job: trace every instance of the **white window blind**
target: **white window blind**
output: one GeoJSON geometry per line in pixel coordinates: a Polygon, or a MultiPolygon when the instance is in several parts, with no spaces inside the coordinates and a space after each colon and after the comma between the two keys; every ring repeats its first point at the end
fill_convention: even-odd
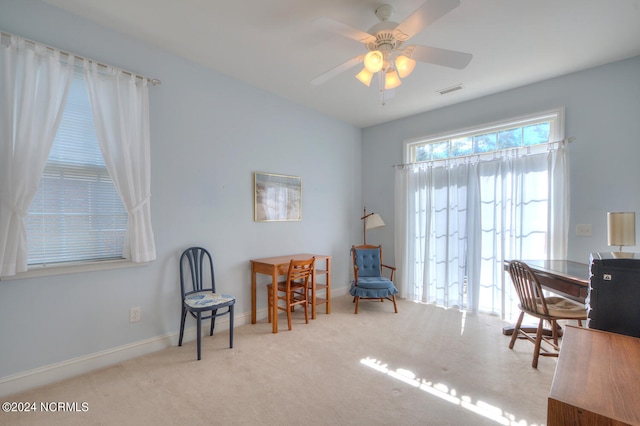
{"type": "Polygon", "coordinates": [[[96,260],[121,259],[128,215],[106,169],[98,143],[90,104],[81,69],[77,69],[71,84],[66,107],[37,192],[31,205],[26,219],[29,265],[96,260]]]}

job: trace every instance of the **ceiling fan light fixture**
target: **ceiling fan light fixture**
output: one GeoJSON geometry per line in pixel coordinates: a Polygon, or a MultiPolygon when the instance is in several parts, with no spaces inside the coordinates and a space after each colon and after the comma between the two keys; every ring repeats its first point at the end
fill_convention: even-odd
{"type": "Polygon", "coordinates": [[[363,68],[356,76],[357,79],[368,87],[370,86],[373,75],[370,71],[365,68],[363,68]]]}
{"type": "Polygon", "coordinates": [[[372,73],[376,73],[382,69],[384,62],[384,58],[383,53],[377,50],[373,50],[368,52],[365,56],[364,61],[364,65],[367,70],[372,73]]]}
{"type": "Polygon", "coordinates": [[[387,90],[395,88],[401,85],[402,83],[399,77],[397,71],[391,68],[386,71],[385,76],[385,82],[384,89],[387,90]]]}
{"type": "MultiPolygon", "coordinates": [[[[439,65],[460,70],[465,68],[474,56],[467,53],[427,46],[407,44],[407,41],[433,23],[460,5],[460,0],[421,0],[423,4],[399,24],[390,20],[394,8],[387,4],[380,5],[375,12],[379,21],[366,32],[327,18],[327,26],[329,30],[361,43],[366,47],[366,52],[350,59],[340,65],[329,70],[311,81],[315,86],[363,62],[364,68],[355,77],[369,88],[376,73],[377,85],[384,106],[386,99],[390,99],[395,93],[393,89],[401,85],[403,79],[411,75],[418,61],[439,65]]],[[[460,90],[461,86],[450,89],[438,91],[443,94],[455,90],[460,90]]]]}
{"type": "Polygon", "coordinates": [[[395,60],[395,66],[398,72],[399,78],[404,78],[411,74],[415,67],[416,61],[404,55],[398,55],[395,60]]]}

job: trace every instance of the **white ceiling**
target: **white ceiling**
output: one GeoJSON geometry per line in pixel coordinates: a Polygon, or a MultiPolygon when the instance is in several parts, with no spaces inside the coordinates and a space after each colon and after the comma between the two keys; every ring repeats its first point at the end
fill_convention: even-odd
{"type": "MultiPolygon", "coordinates": [[[[87,18],[101,25],[141,40],[293,101],[360,127],[373,125],[640,54],[640,0],[461,0],[461,5],[409,40],[411,44],[421,44],[474,54],[471,63],[462,71],[419,62],[414,71],[395,92],[395,96],[382,105],[378,91],[373,83],[369,89],[353,77],[362,68],[357,66],[317,87],[309,83],[315,77],[353,57],[366,52],[365,47],[356,41],[330,33],[316,22],[319,18],[327,17],[365,31],[378,22],[374,10],[386,1],[369,0],[126,0],[43,0],[48,3],[87,18]],[[436,91],[462,83],[464,89],[442,96],[436,91]]],[[[395,10],[391,21],[401,22],[422,4],[425,0],[388,0],[395,10]]],[[[162,69],[157,69],[152,76],[162,80],[162,69]]]]}

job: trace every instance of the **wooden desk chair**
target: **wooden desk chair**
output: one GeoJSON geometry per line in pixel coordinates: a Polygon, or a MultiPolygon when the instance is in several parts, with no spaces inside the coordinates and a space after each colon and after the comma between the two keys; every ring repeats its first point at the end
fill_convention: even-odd
{"type": "Polygon", "coordinates": [[[278,309],[287,312],[288,329],[292,331],[292,312],[296,305],[302,305],[304,309],[305,319],[305,324],[309,323],[308,313],[309,295],[308,289],[315,264],[315,256],[310,259],[302,260],[297,260],[291,259],[286,280],[279,282],[275,292],[271,283],[267,284],[268,298],[268,319],[270,324],[272,320],[272,315],[273,303],[276,303],[278,309]],[[285,301],[283,306],[278,302],[285,301]]]}
{"type": "Polygon", "coordinates": [[[516,340],[520,335],[535,344],[532,364],[532,368],[537,368],[539,356],[548,356],[557,357],[559,352],[558,333],[558,320],[577,320],[580,325],[582,320],[587,320],[587,315],[585,306],[571,300],[561,297],[544,297],[541,285],[533,272],[526,263],[519,261],[510,261],[509,266],[509,272],[519,297],[520,302],[519,307],[521,311],[519,316],[510,341],[509,348],[513,349],[516,340]],[[539,319],[538,325],[535,336],[521,327],[525,313],[539,319]],[[552,336],[543,335],[543,321],[548,321],[551,325],[552,336]],[[550,348],[541,345],[544,341],[550,348]]]}

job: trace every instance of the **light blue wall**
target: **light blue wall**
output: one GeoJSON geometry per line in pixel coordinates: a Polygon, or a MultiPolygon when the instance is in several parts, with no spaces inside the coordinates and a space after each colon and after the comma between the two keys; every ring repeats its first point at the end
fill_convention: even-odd
{"type": "MultiPolygon", "coordinates": [[[[248,259],[302,251],[333,254],[333,287],[345,290],[350,274],[348,247],[361,239],[362,198],[368,210],[380,213],[388,226],[368,231],[368,243],[383,243],[387,263],[393,263],[393,164],[401,163],[403,140],[562,106],[566,107],[566,135],[577,137],[571,148],[571,229],[569,258],[585,262],[590,251],[606,251],[606,212],[610,210],[640,210],[637,185],[640,180],[640,58],[619,62],[362,130],[336,121],[162,51],[105,29],[34,0],[0,0],[0,29],[162,80],[162,86],[150,88],[152,151],[152,216],[159,258],[147,267],[0,282],[0,381],[6,377],[176,332],[179,319],[177,256],[187,246],[199,243],[210,248],[215,258],[220,289],[238,295],[238,315],[247,314],[250,308],[248,259]],[[302,176],[303,186],[303,222],[262,224],[252,221],[252,174],[255,170],[302,176]],[[575,237],[575,225],[579,223],[593,224],[593,237],[575,237]],[[142,306],[143,322],[128,324],[130,306],[142,306]]],[[[257,307],[264,310],[266,302],[261,293],[257,307]]]]}
{"type": "MultiPolygon", "coordinates": [[[[333,290],[346,292],[350,271],[348,248],[359,234],[361,199],[361,130],[162,51],[110,31],[36,0],[0,0],[0,29],[65,50],[162,80],[162,85],[149,88],[152,149],[152,219],[157,245],[157,261],[143,267],[33,279],[0,281],[0,379],[39,368],[176,332],[179,326],[180,301],[177,262],[181,251],[191,245],[205,245],[213,253],[219,290],[237,295],[236,315],[245,316],[250,310],[250,259],[301,252],[313,252],[332,255],[333,290]],[[253,222],[253,174],[258,171],[302,176],[303,218],[302,222],[260,223],[253,222]],[[128,313],[131,306],[142,306],[142,322],[129,324],[128,313]]],[[[259,284],[258,309],[267,309],[263,279],[259,284]]]]}
{"type": "MultiPolygon", "coordinates": [[[[403,163],[402,152],[404,140],[426,136],[533,113],[561,106],[566,108],[566,136],[576,138],[570,145],[571,202],[570,211],[569,260],[588,263],[590,252],[611,251],[607,244],[606,211],[636,211],[640,220],[640,168],[638,164],[640,157],[640,56],[602,66],[414,116],[363,129],[363,199],[369,210],[380,213],[389,226],[366,233],[368,242],[384,244],[386,257],[390,261],[394,253],[393,208],[394,170],[391,165],[403,163]],[[593,237],[576,237],[575,232],[576,224],[593,224],[593,237]]],[[[630,247],[626,251],[640,251],[639,247],[630,247]]],[[[393,101],[402,101],[400,95],[393,101]]]]}

